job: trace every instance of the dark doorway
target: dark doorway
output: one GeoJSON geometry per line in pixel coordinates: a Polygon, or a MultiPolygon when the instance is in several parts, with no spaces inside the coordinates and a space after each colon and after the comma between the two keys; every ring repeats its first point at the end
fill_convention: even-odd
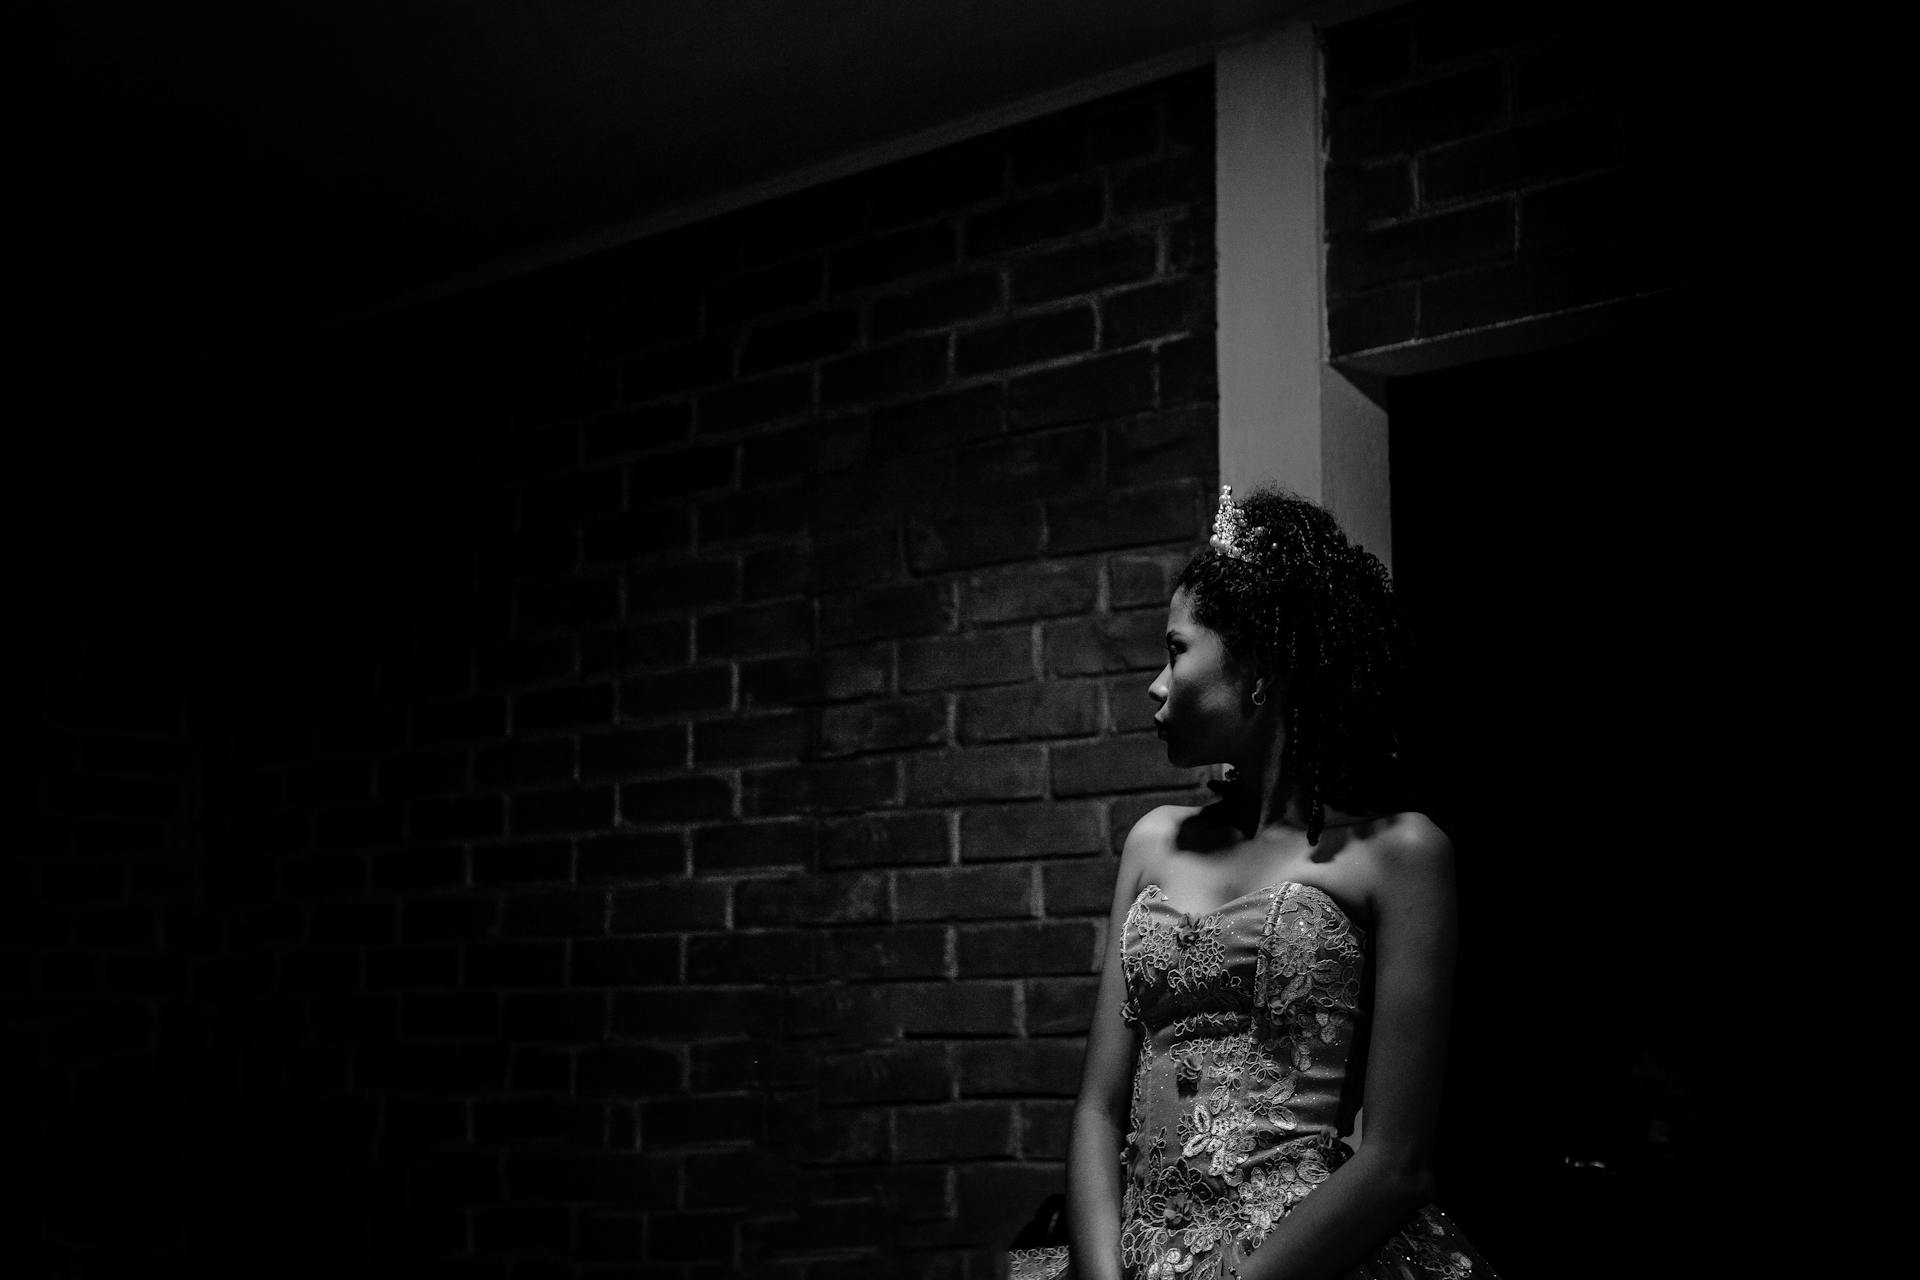
{"type": "Polygon", "coordinates": [[[1410,750],[1426,784],[1424,805],[1453,836],[1460,869],[1463,942],[1443,1137],[1442,1201],[1505,1274],[1580,1277],[1678,1273],[1675,1194],[1698,1136],[1691,1051],[1698,1035],[1695,937],[1712,796],[1698,786],[1700,756],[1713,750],[1707,696],[1714,566],[1702,492],[1717,444],[1705,391],[1687,365],[1681,331],[1668,325],[1389,383],[1394,574],[1415,638],[1422,711],[1410,750]]]}

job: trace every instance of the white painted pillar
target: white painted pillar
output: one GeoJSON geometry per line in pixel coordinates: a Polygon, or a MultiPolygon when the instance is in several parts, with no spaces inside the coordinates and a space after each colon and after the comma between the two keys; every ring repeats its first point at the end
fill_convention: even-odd
{"type": "Polygon", "coordinates": [[[1222,480],[1242,491],[1272,481],[1328,506],[1349,534],[1391,565],[1386,416],[1383,408],[1326,361],[1319,58],[1315,29],[1307,22],[1294,22],[1220,52],[1216,64],[1216,218],[1220,467],[1222,480]]]}

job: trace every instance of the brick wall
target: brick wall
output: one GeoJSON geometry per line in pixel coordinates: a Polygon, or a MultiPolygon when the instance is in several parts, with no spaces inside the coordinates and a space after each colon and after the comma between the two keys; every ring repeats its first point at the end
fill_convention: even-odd
{"type": "MultiPolygon", "coordinates": [[[[192,759],[204,763],[198,904],[175,946],[193,1018],[153,1064],[196,1146],[167,1202],[187,1209],[140,1238],[146,1259],[190,1252],[202,1274],[513,1276],[984,1276],[1041,1197],[1057,1188],[1119,837],[1146,807],[1194,792],[1146,730],[1170,577],[1206,529],[1215,481],[1211,76],[1199,72],[396,319],[238,371],[228,451],[249,479],[216,492],[192,759]]],[[[105,1274],[124,1195],[55,1239],[70,1274],[105,1274]]]]}
{"type": "Polygon", "coordinates": [[[1323,32],[1327,153],[1325,222],[1330,351],[1337,358],[1656,293],[1695,279],[1703,254],[1701,182],[1707,159],[1720,145],[1703,140],[1698,102],[1711,64],[1682,32],[1687,17],[1483,3],[1417,3],[1323,32]]]}
{"type": "Polygon", "coordinates": [[[197,695],[191,649],[180,634],[194,602],[177,575],[190,547],[186,468],[172,439],[145,416],[153,400],[190,395],[190,379],[167,362],[36,334],[0,324],[8,412],[10,485],[3,515],[8,657],[2,678],[8,766],[0,795],[0,1184],[0,1270],[28,1277],[62,1275],[63,1241],[85,1240],[103,1265],[131,1262],[154,1248],[181,1248],[184,1238],[166,1188],[179,1183],[182,1128],[159,1098],[167,1090],[157,1066],[194,1023],[185,953],[194,923],[197,695]]]}

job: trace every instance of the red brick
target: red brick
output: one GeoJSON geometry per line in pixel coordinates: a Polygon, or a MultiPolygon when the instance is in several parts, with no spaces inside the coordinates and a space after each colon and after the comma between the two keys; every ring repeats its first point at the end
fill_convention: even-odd
{"type": "Polygon", "coordinates": [[[964,225],[967,257],[976,258],[1055,239],[1099,226],[1104,216],[1105,193],[1097,183],[1088,183],[1022,199],[969,217],[964,225]]]}
{"type": "MultiPolygon", "coordinates": [[[[778,992],[764,987],[686,989],[680,986],[656,986],[641,990],[623,990],[612,993],[611,1029],[613,1036],[657,1039],[726,1037],[754,1034],[779,1016],[778,992]]],[[[679,981],[675,975],[657,981],[679,981]]]]}
{"type": "Polygon", "coordinates": [[[1126,489],[1084,499],[1047,503],[1051,551],[1064,553],[1167,542],[1201,536],[1200,495],[1213,490],[1211,475],[1126,489]]]}
{"type": "Polygon", "coordinates": [[[1533,185],[1551,179],[1603,168],[1619,157],[1611,113],[1590,111],[1529,124],[1424,153],[1419,160],[1422,201],[1429,205],[1533,185]]]}
{"type": "Polygon", "coordinates": [[[1214,333],[1216,324],[1215,277],[1209,272],[1152,283],[1103,297],[1100,304],[1102,320],[1101,348],[1112,351],[1171,336],[1214,333]]]}
{"type": "Polygon", "coordinates": [[[676,500],[701,491],[731,487],[734,481],[739,447],[731,442],[650,455],[635,462],[626,469],[628,500],[636,504],[652,500],[676,500]]]}
{"type": "Polygon", "coordinates": [[[586,735],[579,739],[580,773],[583,779],[601,778],[613,775],[629,775],[637,772],[684,768],[688,763],[687,728],[686,724],[673,724],[586,735]]]}
{"type": "Polygon", "coordinates": [[[1103,852],[1107,850],[1104,805],[1091,801],[968,807],[961,815],[961,851],[965,862],[1103,852]]]}
{"type": "Polygon", "coordinates": [[[580,636],[581,669],[584,674],[594,675],[629,671],[640,668],[675,666],[690,661],[690,619],[679,617],[661,619],[633,626],[594,631],[580,636]]]}
{"type": "Polygon", "coordinates": [[[696,766],[710,768],[718,764],[752,761],[797,760],[806,754],[809,742],[808,725],[804,714],[793,712],[781,714],[699,722],[693,726],[693,758],[696,766]]]}
{"type": "Polygon", "coordinates": [[[1094,494],[1102,489],[1104,441],[1097,427],[1080,427],[981,442],[964,450],[959,457],[958,485],[966,510],[1037,500],[1053,500],[1094,494]]]}
{"type": "Polygon", "coordinates": [[[621,890],[613,895],[609,929],[615,935],[642,933],[720,930],[727,927],[729,894],[726,883],[689,879],[657,880],[621,890]]]}
{"type": "Polygon", "coordinates": [[[1078,920],[1021,924],[987,924],[966,926],[957,931],[959,973],[966,977],[1045,974],[1082,973],[1096,969],[1099,962],[1099,930],[1095,921],[1078,920]]]}
{"type": "Polygon", "coordinates": [[[1046,768],[1045,749],[1038,746],[1002,746],[969,748],[914,756],[907,760],[906,796],[909,804],[940,804],[964,800],[1036,797],[1044,793],[1046,768]]]}
{"type": "MultiPolygon", "coordinates": [[[[1107,427],[1108,482],[1116,488],[1153,484],[1185,477],[1211,477],[1217,473],[1217,405],[1207,403],[1124,420],[1107,427]]],[[[1188,530],[1182,526],[1174,536],[1184,536],[1188,530]]]]}
{"type": "MultiPolygon", "coordinates": [[[[806,424],[794,429],[748,438],[741,446],[742,485],[750,491],[857,465],[865,459],[868,430],[866,414],[851,414],[806,424]]],[[[760,495],[749,493],[747,501],[754,500],[760,495]]]]}
{"type": "Polygon", "coordinates": [[[789,544],[767,547],[745,553],[741,561],[741,598],[747,602],[758,602],[769,598],[797,595],[805,592],[810,558],[807,548],[797,541],[789,544]]]}
{"type": "Polygon", "coordinates": [[[1046,682],[972,692],[961,696],[959,711],[959,734],[962,741],[969,743],[1028,738],[1087,735],[1099,731],[1102,725],[1100,690],[1095,682],[1081,681],[1068,683],[1046,682]]]}
{"type": "Polygon", "coordinates": [[[901,690],[911,692],[926,690],[1023,682],[1035,677],[1032,630],[1021,626],[990,631],[970,631],[960,635],[909,641],[899,647],[899,677],[901,690]]]}
{"type": "Polygon", "coordinates": [[[884,168],[876,175],[871,196],[871,215],[874,226],[884,227],[950,213],[956,208],[975,204],[1000,194],[1005,190],[1006,162],[1004,152],[997,146],[940,152],[884,168]]]}
{"type": "Polygon", "coordinates": [[[524,587],[514,594],[514,630],[522,634],[547,630],[575,630],[615,621],[619,616],[620,583],[618,577],[608,576],[570,581],[563,584],[524,587]]]}
{"type": "Polygon", "coordinates": [[[517,794],[511,797],[511,822],[514,835],[605,830],[613,825],[614,791],[610,786],[589,788],[573,788],[517,794]]]}
{"type": "Polygon", "coordinates": [[[1210,158],[1183,155],[1170,157],[1116,174],[1112,182],[1111,209],[1115,220],[1157,213],[1182,212],[1181,206],[1204,205],[1211,201],[1213,168],[1210,158]]]}
{"type": "Polygon", "coordinates": [[[955,1047],[959,1091],[963,1097],[1007,1095],[1026,1097],[1036,1096],[1073,1097],[1077,1094],[1085,1055],[1084,1045],[1075,1039],[1036,1039],[965,1043],[955,1047]]]}
{"type": "Polygon", "coordinates": [[[946,225],[931,225],[870,238],[862,244],[835,254],[829,259],[829,282],[831,291],[837,294],[881,284],[935,268],[952,265],[957,257],[957,242],[953,229],[946,225]]]}
{"type": "Polygon", "coordinates": [[[999,272],[988,270],[933,280],[909,290],[881,297],[873,303],[870,335],[874,341],[883,341],[920,330],[941,328],[996,310],[1001,304],[1001,284],[999,272]]]}
{"type": "Polygon", "coordinates": [[[870,588],[826,597],[820,604],[820,639],[823,646],[837,646],[877,639],[919,635],[951,629],[954,609],[952,587],[942,582],[917,582],[870,588]]]}
{"type": "Polygon", "coordinates": [[[759,487],[740,494],[728,494],[699,503],[694,524],[700,551],[707,552],[736,543],[774,539],[790,539],[799,535],[806,526],[810,501],[807,486],[796,482],[775,486],[759,487]]]}
{"type": "Polygon", "coordinates": [[[901,920],[1021,918],[1034,916],[1035,897],[1032,873],[1027,866],[990,866],[969,868],[955,867],[894,873],[894,896],[896,917],[901,920]]]}
{"type": "Polygon", "coordinates": [[[685,441],[691,435],[692,403],[682,399],[653,402],[597,416],[584,424],[583,456],[588,463],[603,462],[644,450],[685,441]]]}
{"type": "Polygon", "coordinates": [[[769,423],[793,419],[804,415],[813,408],[813,378],[807,370],[771,374],[750,380],[739,380],[705,391],[696,402],[696,430],[703,435],[739,431],[769,423]]]}
{"type": "Polygon", "coordinates": [[[779,821],[755,823],[735,823],[698,829],[694,834],[694,863],[696,874],[703,875],[733,871],[782,867],[805,867],[810,861],[815,840],[814,825],[808,822],[779,821]]]}
{"type": "Polygon", "coordinates": [[[1117,868],[1110,858],[1093,858],[1048,863],[1042,867],[1042,899],[1045,915],[1051,918],[1078,916],[1105,916],[1110,909],[1115,887],[1117,868]]]}
{"type": "Polygon", "coordinates": [[[742,881],[735,889],[734,923],[737,928],[829,925],[885,921],[889,916],[887,877],[883,873],[857,872],[742,881]]]}
{"type": "Polygon", "coordinates": [[[1011,1104],[985,1102],[903,1107],[894,1112],[895,1140],[898,1159],[904,1162],[966,1160],[1014,1155],[1017,1145],[1011,1104]]]}
{"type": "Polygon", "coordinates": [[[774,1117],[785,1127],[774,1135],[784,1149],[805,1151],[810,1162],[826,1164],[861,1164],[892,1163],[892,1153],[886,1108],[861,1106],[823,1109],[814,1114],[790,1113],[774,1117]]]}
{"type": "MultiPolygon", "coordinates": [[[[681,832],[621,832],[578,839],[578,865],[574,876],[582,884],[605,880],[621,881],[686,873],[686,840],[681,832]]],[[[623,814],[632,812],[623,788],[622,803],[623,814]]]]}
{"type": "Polygon", "coordinates": [[[475,885],[530,885],[544,881],[568,881],[574,872],[574,851],[567,841],[514,841],[507,844],[484,844],[472,852],[475,885]]]}
{"type": "Polygon", "coordinates": [[[1010,380],[1007,393],[1007,414],[1009,429],[1019,431],[1147,411],[1155,407],[1153,352],[1138,349],[1080,360],[1022,375],[1010,380]]]}
{"type": "Polygon", "coordinates": [[[871,865],[943,864],[949,861],[948,819],[942,813],[874,813],[827,821],[820,835],[819,864],[824,868],[871,865]]]}
{"type": "Polygon", "coordinates": [[[1160,609],[1147,609],[1047,624],[1044,636],[1047,674],[1058,676],[1097,675],[1123,671],[1156,671],[1165,664],[1166,612],[1160,609]]]}
{"type": "Polygon", "coordinates": [[[549,942],[493,942],[471,943],[464,948],[463,979],[466,986],[484,988],[525,987],[559,987],[565,983],[567,971],[567,943],[558,940],[549,942]]]}
{"type": "Polygon", "coordinates": [[[642,1106],[642,1139],[647,1150],[684,1146],[702,1146],[726,1143],[752,1143],[760,1137],[762,1100],[750,1094],[679,1097],[646,1102],[642,1106]]]}
{"type": "Polygon", "coordinates": [[[820,752],[826,757],[940,744],[948,740],[948,712],[946,695],[933,694],[879,702],[864,702],[825,708],[820,713],[820,752]]]}
{"type": "Polygon", "coordinates": [[[816,1087],[818,1067],[809,1046],[783,1041],[758,1039],[714,1041],[689,1045],[689,1084],[694,1093],[744,1089],[767,1091],[809,1090],[816,1087]]]}
{"type": "Polygon", "coordinates": [[[1329,293],[1337,297],[1403,280],[1439,275],[1470,266],[1512,258],[1515,248],[1515,213],[1511,198],[1403,221],[1380,229],[1345,235],[1328,243],[1327,276],[1329,293]]]}
{"type": "Polygon", "coordinates": [[[731,779],[724,775],[683,775],[659,780],[629,783],[621,787],[619,794],[620,818],[621,823],[644,824],[678,822],[690,819],[722,818],[734,813],[734,788],[731,779]]]}
{"type": "Polygon", "coordinates": [[[1113,609],[1124,609],[1134,606],[1166,606],[1171,599],[1174,581],[1196,549],[1183,545],[1172,549],[1114,553],[1108,556],[1109,602],[1113,609]]]}
{"type": "Polygon", "coordinates": [[[502,935],[508,937],[557,937],[601,934],[606,931],[607,913],[607,897],[602,891],[576,890],[567,892],[517,893],[508,896],[503,903],[502,935]]]}
{"type": "Polygon", "coordinates": [[[830,1036],[841,1042],[865,1045],[897,1038],[899,1030],[891,1002],[891,986],[850,985],[839,981],[837,976],[827,985],[795,985],[782,992],[780,1015],[782,1028],[792,1037],[830,1036]]]}
{"type": "Polygon", "coordinates": [[[747,817],[822,811],[844,811],[898,803],[900,795],[898,769],[892,760],[858,760],[766,769],[743,773],[741,780],[741,808],[747,817]]]}
{"type": "Polygon", "coordinates": [[[1096,605],[1099,587],[1099,563],[1091,558],[1067,561],[1048,560],[977,572],[961,581],[961,622],[965,626],[1086,612],[1096,605]]]}
{"type": "Polygon", "coordinates": [[[849,699],[886,693],[891,683],[895,661],[891,644],[842,650],[826,654],[744,663],[740,666],[741,701],[750,706],[774,706],[849,699]]]}
{"type": "Polygon", "coordinates": [[[1055,795],[1068,796],[1170,788],[1187,779],[1200,784],[1205,774],[1192,770],[1180,771],[1167,763],[1165,745],[1156,737],[1140,735],[1083,744],[1064,744],[1052,748],[1052,788],[1055,795]]]}
{"type": "Polygon", "coordinates": [[[576,1093],[583,1098],[599,1094],[613,1094],[624,1098],[680,1092],[684,1087],[686,1068],[681,1053],[648,1046],[612,1046],[602,1045],[583,1050],[576,1061],[576,1093]]]}
{"type": "MultiPolygon", "coordinates": [[[[804,1192],[801,1173],[788,1155],[765,1150],[691,1153],[685,1159],[684,1176],[687,1207],[709,1208],[731,1206],[779,1208],[799,1203],[804,1192]]],[[[642,1254],[638,1248],[629,1254],[608,1256],[607,1261],[629,1262],[642,1254]]]]}
{"type": "Polygon", "coordinates": [[[585,526],[581,533],[581,558],[588,565],[629,561],[636,558],[685,553],[693,546],[693,525],[686,506],[678,503],[643,506],[599,520],[585,526]]]}
{"type": "Polygon", "coordinates": [[[902,403],[877,410],[871,415],[870,455],[876,460],[955,447],[1004,430],[1004,391],[1000,386],[990,384],[902,403]]]}
{"type": "Polygon", "coordinates": [[[822,958],[820,971],[847,980],[945,977],[950,972],[948,929],[944,926],[893,925],[875,928],[853,928],[830,931],[821,935],[822,958]]]}
{"type": "Polygon", "coordinates": [[[1329,349],[1331,354],[1346,354],[1403,343],[1414,338],[1417,331],[1420,289],[1417,285],[1401,285],[1347,296],[1330,302],[1328,317],[1329,349]]]}
{"type": "Polygon", "coordinates": [[[1027,559],[1042,554],[1046,532],[1042,504],[1031,502],[996,509],[992,520],[984,520],[972,511],[957,519],[943,521],[915,520],[907,526],[907,560],[913,571],[921,575],[1027,559]]]}
{"type": "Polygon", "coordinates": [[[813,626],[812,602],[802,600],[742,608],[698,618],[697,649],[702,658],[732,658],[803,652],[810,646],[813,626]]]}
{"type": "Polygon", "coordinates": [[[741,374],[757,373],[785,365],[805,363],[844,352],[856,342],[859,332],[859,314],[857,308],[814,310],[790,319],[760,325],[748,333],[740,359],[741,374]]]}
{"type": "Polygon", "coordinates": [[[1096,330],[1093,308],[1083,305],[999,319],[958,333],[955,340],[954,371],[957,378],[968,378],[1020,366],[1042,363],[1093,350],[1096,330]]]}
{"type": "Polygon", "coordinates": [[[499,796],[466,796],[418,801],[409,806],[409,829],[414,839],[427,841],[496,838],[504,834],[504,806],[499,796]]]}
{"type": "Polygon", "coordinates": [[[606,992],[573,990],[564,992],[510,993],[505,996],[505,1035],[510,1040],[555,1043],[598,1043],[605,1039],[608,1001],[606,992]]]}
{"type": "Polygon", "coordinates": [[[1064,1100],[1023,1102],[1018,1105],[1017,1120],[1020,1138],[1020,1153],[1024,1159],[1062,1161],[1067,1157],[1076,1102],[1064,1100]]]}
{"type": "Polygon", "coordinates": [[[1026,1032],[1030,1035],[1084,1035],[1096,1006],[1099,980],[1095,974],[1086,976],[1037,978],[1027,983],[1025,992],[1026,1032]]]}
{"type": "Polygon", "coordinates": [[[814,532],[869,526],[891,526],[912,519],[942,521],[954,515],[957,505],[953,492],[955,459],[950,450],[873,459],[860,468],[816,478],[811,516],[814,532]]]}
{"type": "Polygon", "coordinates": [[[977,983],[904,983],[889,988],[893,997],[893,1011],[902,1031],[915,1036],[1011,1036],[1020,1032],[1020,996],[1017,983],[977,983]]]}
{"type": "Polygon", "coordinates": [[[1036,304],[1146,279],[1154,274],[1158,258],[1158,243],[1152,234],[1132,233],[1099,239],[1015,260],[1009,265],[1010,293],[1015,305],[1036,304]]]}
{"type": "Polygon", "coordinates": [[[830,963],[823,969],[822,940],[831,936],[794,931],[691,935],[686,940],[686,980],[692,984],[731,983],[762,983],[814,977],[822,972],[835,972],[830,963]]]}
{"type": "Polygon", "coordinates": [[[827,1104],[940,1101],[951,1097],[953,1073],[946,1044],[922,1042],[829,1056],[821,1063],[820,1097],[827,1104]]]}
{"type": "Polygon", "coordinates": [[[920,396],[941,388],[948,380],[949,338],[943,333],[924,337],[910,338],[831,361],[820,372],[820,396],[823,406],[840,407],[862,402],[878,402],[920,396]]]}

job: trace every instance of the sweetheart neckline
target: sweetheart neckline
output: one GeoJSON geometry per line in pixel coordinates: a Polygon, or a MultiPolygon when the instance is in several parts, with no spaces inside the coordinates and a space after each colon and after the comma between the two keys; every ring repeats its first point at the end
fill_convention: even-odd
{"type": "Polygon", "coordinates": [[[1196,915],[1176,905],[1160,884],[1153,882],[1142,887],[1134,901],[1136,908],[1151,892],[1156,892],[1168,908],[1196,921],[1204,920],[1224,912],[1229,908],[1263,893],[1290,886],[1309,891],[1326,900],[1354,930],[1363,934],[1369,933],[1338,900],[1319,886],[1297,880],[1281,879],[1258,887],[1229,900],[1210,910],[1196,915]]]}

